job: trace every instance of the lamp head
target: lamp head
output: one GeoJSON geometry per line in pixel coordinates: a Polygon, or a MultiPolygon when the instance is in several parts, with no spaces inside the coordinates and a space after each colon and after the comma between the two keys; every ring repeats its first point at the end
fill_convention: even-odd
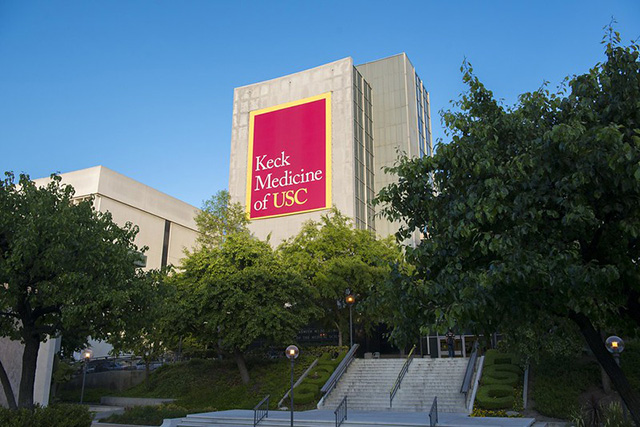
{"type": "Polygon", "coordinates": [[[623,352],[624,348],[624,342],[620,337],[616,336],[612,336],[608,337],[605,343],[607,349],[610,353],[615,354],[619,354],[623,352]]]}
{"type": "Polygon", "coordinates": [[[355,296],[351,294],[346,296],[345,300],[348,305],[351,305],[355,303],[355,296]]]}
{"type": "Polygon", "coordinates": [[[291,346],[288,346],[285,352],[286,356],[291,360],[293,360],[297,358],[299,354],[299,350],[297,346],[293,345],[289,345],[291,346]]]}

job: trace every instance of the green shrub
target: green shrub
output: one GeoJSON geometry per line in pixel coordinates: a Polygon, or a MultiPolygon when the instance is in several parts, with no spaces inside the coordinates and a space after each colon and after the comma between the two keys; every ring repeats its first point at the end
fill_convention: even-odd
{"type": "Polygon", "coordinates": [[[187,409],[183,407],[172,404],[164,404],[156,406],[139,406],[127,408],[123,414],[115,414],[103,419],[104,422],[113,423],[139,425],[162,425],[164,418],[178,418],[185,417],[188,413],[203,412],[210,412],[216,410],[212,408],[204,408],[196,411],[187,409]]]}
{"type": "Polygon", "coordinates": [[[490,410],[511,408],[514,403],[513,387],[508,385],[498,384],[487,384],[479,387],[476,398],[477,405],[481,408],[490,410]]]}
{"type": "Polygon", "coordinates": [[[92,419],[87,407],[78,405],[68,404],[57,404],[46,407],[35,407],[33,411],[22,409],[13,411],[5,408],[0,408],[0,425],[4,427],[91,427],[92,419]]]}
{"type": "Polygon", "coordinates": [[[517,385],[519,378],[519,374],[512,371],[514,367],[518,371],[520,369],[514,365],[499,365],[490,365],[484,369],[482,379],[482,384],[502,384],[512,386],[517,385]]]}
{"type": "Polygon", "coordinates": [[[508,353],[502,353],[495,349],[491,349],[486,352],[484,362],[484,366],[489,366],[497,364],[510,364],[517,365],[517,359],[514,354],[508,353]]]}
{"type": "Polygon", "coordinates": [[[306,377],[304,381],[313,384],[320,385],[320,386],[324,385],[329,378],[333,369],[323,365],[317,367],[306,377]]]}
{"type": "Polygon", "coordinates": [[[593,385],[598,385],[600,381],[600,370],[598,364],[592,360],[580,359],[568,357],[549,357],[540,360],[533,370],[534,380],[531,395],[535,403],[535,408],[540,414],[555,418],[568,419],[580,410],[579,401],[579,396],[593,385]]]}
{"type": "Polygon", "coordinates": [[[317,385],[306,382],[304,382],[294,389],[294,403],[302,405],[307,404],[312,402],[316,399],[320,389],[317,385]]]}

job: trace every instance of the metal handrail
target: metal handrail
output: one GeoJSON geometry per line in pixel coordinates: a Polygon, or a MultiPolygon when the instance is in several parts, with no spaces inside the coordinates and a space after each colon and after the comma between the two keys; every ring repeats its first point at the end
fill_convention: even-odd
{"type": "Polygon", "coordinates": [[[354,344],[344,358],[324,385],[321,389],[321,392],[326,395],[333,389],[352,361],[359,346],[359,344],[354,344]]]}
{"type": "Polygon", "coordinates": [[[334,412],[335,416],[336,427],[340,427],[341,424],[346,420],[347,420],[347,396],[345,396],[334,412]]]}
{"type": "Polygon", "coordinates": [[[412,360],[412,354],[417,346],[415,344],[411,350],[401,370],[398,375],[393,387],[391,388],[390,393],[390,407],[392,407],[392,402],[395,395],[400,387],[403,378],[407,371],[412,360]]]}
{"type": "Polygon", "coordinates": [[[465,374],[460,391],[462,393],[467,394],[470,388],[478,352],[478,340],[474,344],[472,353],[468,362],[465,374]]]}
{"type": "Polygon", "coordinates": [[[256,427],[260,421],[264,418],[269,416],[268,415],[269,401],[270,395],[268,395],[259,402],[254,408],[254,421],[253,426],[256,427]],[[266,408],[262,408],[263,405],[266,408]]]}
{"type": "Polygon", "coordinates": [[[429,421],[430,427],[433,427],[437,425],[438,421],[437,399],[437,396],[435,396],[429,414],[429,421]]]}

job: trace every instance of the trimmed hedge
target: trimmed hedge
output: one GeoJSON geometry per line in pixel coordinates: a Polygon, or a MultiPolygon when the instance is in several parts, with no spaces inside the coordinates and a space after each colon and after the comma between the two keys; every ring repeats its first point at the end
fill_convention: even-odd
{"type": "Polygon", "coordinates": [[[519,378],[519,373],[520,371],[518,367],[514,365],[490,365],[483,371],[483,384],[502,384],[512,386],[512,387],[518,384],[519,378]],[[508,368],[510,369],[503,369],[508,368]]]}
{"type": "Polygon", "coordinates": [[[92,422],[92,418],[87,407],[73,404],[58,404],[46,407],[35,407],[32,412],[26,409],[12,410],[0,407],[0,426],[6,427],[90,427],[92,422]]]}
{"type": "Polygon", "coordinates": [[[479,388],[476,398],[477,405],[485,409],[495,410],[496,409],[505,409],[513,407],[514,401],[514,391],[513,386],[501,384],[488,384],[479,388]]]}
{"type": "Polygon", "coordinates": [[[346,351],[342,351],[335,359],[331,359],[333,352],[324,352],[319,358],[318,364],[294,391],[294,403],[304,405],[312,402],[320,397],[320,390],[346,355],[346,351]]]}
{"type": "Polygon", "coordinates": [[[497,365],[506,365],[510,364],[517,365],[517,360],[516,356],[510,353],[501,353],[495,349],[491,349],[486,352],[484,362],[484,366],[497,365]]]}
{"type": "Polygon", "coordinates": [[[514,387],[519,383],[521,375],[521,371],[520,367],[516,365],[517,359],[513,354],[507,353],[501,353],[494,349],[486,351],[481,382],[476,398],[476,403],[478,407],[488,410],[505,409],[511,409],[514,404],[514,387]]]}
{"type": "Polygon", "coordinates": [[[315,400],[320,389],[317,385],[303,382],[299,386],[294,389],[294,403],[302,405],[310,403],[315,400]]]}
{"type": "Polygon", "coordinates": [[[333,370],[329,367],[325,365],[320,365],[315,368],[305,379],[308,383],[315,384],[320,386],[324,385],[329,378],[333,370]]]}

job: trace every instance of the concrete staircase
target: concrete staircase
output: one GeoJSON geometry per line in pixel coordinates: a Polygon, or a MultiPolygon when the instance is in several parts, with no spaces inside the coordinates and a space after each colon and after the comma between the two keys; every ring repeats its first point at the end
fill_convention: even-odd
{"type": "Polygon", "coordinates": [[[389,410],[389,393],[406,359],[354,359],[351,364],[334,389],[325,399],[322,406],[317,409],[335,409],[346,394],[348,397],[348,408],[358,410],[389,410]]]}
{"type": "Polygon", "coordinates": [[[463,381],[467,364],[469,359],[463,358],[447,359],[414,359],[393,401],[393,409],[403,411],[429,411],[435,396],[437,397],[439,412],[446,412],[467,413],[465,395],[459,392],[463,381]]]}
{"type": "Polygon", "coordinates": [[[430,410],[434,397],[438,396],[438,412],[466,413],[465,396],[459,392],[463,380],[468,359],[464,358],[448,359],[426,359],[414,358],[393,401],[390,409],[389,393],[405,361],[404,359],[355,359],[334,390],[325,399],[320,409],[335,409],[345,395],[348,396],[348,405],[350,409],[368,411],[382,411],[386,410],[426,412],[430,410]]]}

